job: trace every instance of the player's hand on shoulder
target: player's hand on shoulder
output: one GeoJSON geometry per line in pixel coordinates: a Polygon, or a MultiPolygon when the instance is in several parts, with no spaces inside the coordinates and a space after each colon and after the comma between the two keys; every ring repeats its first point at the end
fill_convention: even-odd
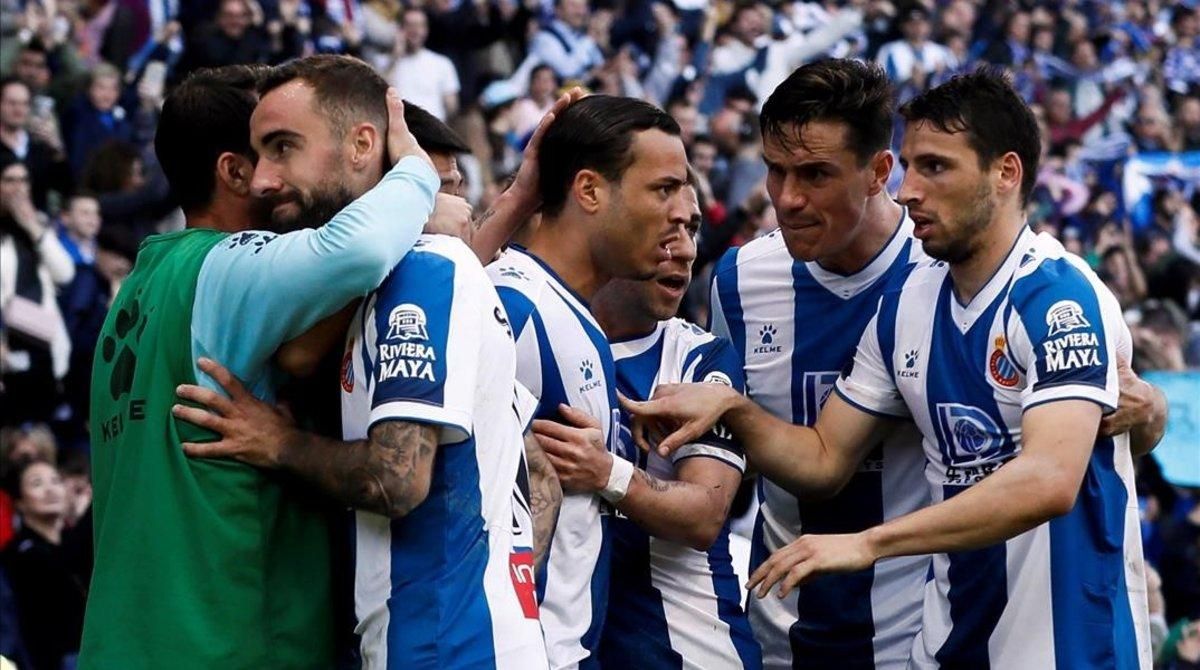
{"type": "Polygon", "coordinates": [[[211,377],[225,390],[229,398],[212,390],[195,385],[182,385],[177,388],[178,397],[199,407],[177,404],[173,406],[172,413],[176,418],[217,433],[220,437],[218,441],[201,443],[188,442],[183,444],[184,453],[193,458],[231,458],[254,466],[270,468],[279,466],[284,445],[295,441],[296,430],[291,416],[283,409],[264,402],[253,396],[234,375],[218,363],[204,357],[198,360],[198,367],[211,377]]]}
{"type": "Polygon", "coordinates": [[[776,583],[780,585],[777,596],[782,599],[794,588],[817,575],[831,573],[842,573],[865,569],[873,565],[877,557],[870,543],[868,533],[862,532],[853,534],[827,535],[804,535],[775,552],[751,574],[747,584],[747,590],[757,590],[756,594],[759,599],[766,597],[776,583]]]}
{"type": "Polygon", "coordinates": [[[473,228],[471,224],[472,212],[472,206],[464,198],[439,192],[436,196],[434,209],[426,224],[423,232],[430,234],[450,235],[461,239],[469,245],[473,228]]]}

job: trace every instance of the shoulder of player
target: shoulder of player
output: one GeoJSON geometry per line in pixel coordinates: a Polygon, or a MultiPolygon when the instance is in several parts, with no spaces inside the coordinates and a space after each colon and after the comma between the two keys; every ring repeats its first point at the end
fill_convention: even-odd
{"type": "Polygon", "coordinates": [[[739,247],[734,247],[727,250],[718,261],[714,267],[714,275],[718,276],[732,272],[736,272],[738,267],[755,262],[755,271],[759,272],[777,267],[783,267],[790,273],[793,262],[784,244],[781,234],[776,230],[769,234],[755,239],[739,247]],[[787,261],[777,264],[771,263],[763,264],[767,259],[781,255],[787,261]]]}
{"type": "Polygon", "coordinates": [[[380,286],[381,292],[392,284],[413,282],[434,290],[465,286],[491,287],[492,283],[470,248],[460,238],[444,235],[422,235],[411,250],[393,269],[380,286]]]}
{"type": "Polygon", "coordinates": [[[1030,249],[1024,253],[1014,274],[1009,296],[1014,308],[1019,310],[1040,294],[1051,292],[1066,297],[1088,295],[1100,295],[1107,290],[1094,272],[1082,259],[1067,251],[1054,239],[1044,235],[1038,235],[1030,249]]]}
{"type": "Polygon", "coordinates": [[[664,337],[670,338],[683,344],[685,349],[690,349],[710,343],[718,338],[701,327],[676,316],[664,322],[664,337]]]}

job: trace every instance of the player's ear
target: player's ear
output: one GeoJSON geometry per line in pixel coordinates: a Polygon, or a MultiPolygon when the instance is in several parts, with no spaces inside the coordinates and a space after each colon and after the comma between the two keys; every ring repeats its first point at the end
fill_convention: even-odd
{"type": "Polygon", "coordinates": [[[887,150],[883,150],[876,153],[870,160],[869,164],[871,171],[871,183],[868,189],[868,196],[874,196],[885,189],[893,169],[894,165],[895,159],[891,151],[887,150]]]}
{"type": "Polygon", "coordinates": [[[384,137],[374,124],[364,122],[356,125],[350,130],[351,149],[352,153],[351,160],[355,169],[362,169],[375,166],[379,161],[380,152],[385,150],[384,137]]]}
{"type": "Polygon", "coordinates": [[[1021,187],[1024,170],[1020,157],[1014,152],[1008,152],[999,158],[997,167],[998,173],[997,192],[1000,194],[1019,193],[1021,187]]]}
{"type": "Polygon", "coordinates": [[[251,191],[251,184],[254,172],[254,165],[248,158],[232,152],[224,152],[217,159],[217,178],[231,191],[242,197],[248,196],[251,191]]]}
{"type": "Polygon", "coordinates": [[[598,172],[588,169],[583,169],[578,172],[572,184],[571,191],[580,208],[589,214],[594,214],[600,210],[605,200],[607,183],[598,172]]]}

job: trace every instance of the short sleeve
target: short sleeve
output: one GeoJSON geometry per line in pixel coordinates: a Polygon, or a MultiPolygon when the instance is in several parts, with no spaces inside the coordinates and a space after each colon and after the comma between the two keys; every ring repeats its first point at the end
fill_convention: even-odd
{"type": "Polygon", "coordinates": [[[443,427],[441,440],[443,444],[460,442],[472,434],[476,372],[479,362],[478,334],[481,328],[481,292],[471,276],[447,257],[432,252],[416,252],[406,258],[378,290],[374,307],[375,381],[370,422],[398,420],[435,424],[443,427]]]}
{"type": "Polygon", "coordinates": [[[896,296],[885,296],[881,301],[880,306],[861,336],[851,363],[836,382],[835,391],[850,404],[865,412],[890,418],[908,418],[910,413],[906,403],[896,387],[895,380],[888,362],[889,357],[884,354],[884,343],[895,342],[895,324],[896,296]]]}
{"type": "MultiPolygon", "coordinates": [[[[716,338],[711,342],[692,351],[693,360],[686,364],[684,382],[689,383],[716,383],[729,386],[739,393],[745,393],[744,375],[740,358],[731,343],[726,338],[716,338]]],[[[672,455],[672,463],[677,463],[687,458],[698,457],[716,458],[741,472],[745,471],[746,463],[743,449],[732,437],[731,433],[719,423],[693,443],[684,446],[672,455]]]]}
{"type": "Polygon", "coordinates": [[[1114,348],[1120,338],[1121,316],[1119,307],[1111,295],[1098,293],[1107,290],[1096,285],[1066,258],[1044,260],[1037,271],[1016,281],[1011,292],[1006,327],[1009,336],[1011,353],[1026,374],[1027,383],[1022,395],[1022,408],[1026,409],[1042,403],[1071,398],[1092,400],[1109,411],[1115,409],[1118,397],[1114,348]]]}

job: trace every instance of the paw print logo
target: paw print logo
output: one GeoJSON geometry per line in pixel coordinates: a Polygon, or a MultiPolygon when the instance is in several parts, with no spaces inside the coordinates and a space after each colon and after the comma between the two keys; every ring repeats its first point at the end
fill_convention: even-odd
{"type": "Polygon", "coordinates": [[[118,310],[115,321],[115,338],[111,334],[104,337],[101,344],[101,355],[104,362],[112,364],[112,370],[109,382],[109,388],[113,401],[117,400],[131,390],[137,363],[136,354],[130,341],[135,345],[144,332],[148,319],[148,314],[142,312],[140,303],[136,297],[129,305],[118,310]]]}
{"type": "Polygon", "coordinates": [[[529,280],[528,276],[521,270],[513,267],[507,267],[499,269],[499,274],[503,277],[524,280],[529,280]]]}
{"type": "Polygon", "coordinates": [[[255,232],[243,232],[230,238],[228,244],[229,248],[233,249],[238,247],[253,246],[252,253],[257,255],[268,243],[274,240],[278,236],[255,232]]]}
{"type": "Polygon", "coordinates": [[[594,376],[593,362],[588,358],[581,363],[580,370],[583,375],[585,381],[591,381],[594,376]]]}
{"type": "Polygon", "coordinates": [[[909,350],[905,355],[905,368],[910,369],[914,367],[918,358],[918,354],[917,350],[909,350]]]}
{"type": "Polygon", "coordinates": [[[761,343],[764,345],[772,345],[777,334],[777,330],[773,324],[766,324],[760,328],[759,334],[761,343]]]}

